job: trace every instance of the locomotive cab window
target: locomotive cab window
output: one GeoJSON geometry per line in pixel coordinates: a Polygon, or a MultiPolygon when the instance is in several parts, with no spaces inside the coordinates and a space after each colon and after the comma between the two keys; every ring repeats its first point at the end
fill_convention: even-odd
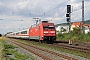
{"type": "Polygon", "coordinates": [[[50,27],[46,26],[43,26],[43,29],[48,29],[50,27]]]}
{"type": "Polygon", "coordinates": [[[49,26],[49,29],[54,29],[56,27],[52,26],[49,26]]]}
{"type": "Polygon", "coordinates": [[[54,29],[56,27],[52,26],[43,26],[43,29],[54,29]]]}

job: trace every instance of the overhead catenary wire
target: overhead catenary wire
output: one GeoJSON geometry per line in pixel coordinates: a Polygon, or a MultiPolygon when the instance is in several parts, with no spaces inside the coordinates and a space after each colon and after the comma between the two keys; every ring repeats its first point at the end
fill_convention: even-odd
{"type": "MultiPolygon", "coordinates": [[[[75,11],[71,13],[74,13],[82,9],[82,7],[81,8],[74,10],[75,11]]],[[[87,6],[82,6],[85,7],[89,7],[89,5],[85,5],[87,6]]],[[[80,20],[81,20],[81,18],[77,19],[80,20]]],[[[85,19],[84,18],[84,20],[85,20],[85,19]]]]}
{"type": "MultiPolygon", "coordinates": [[[[26,5],[22,10],[20,14],[19,12],[19,16],[22,12],[22,11],[26,9],[31,0],[29,0],[29,1],[26,5]]],[[[24,1],[25,0],[21,1],[24,2],[24,1]]]]}
{"type": "Polygon", "coordinates": [[[70,0],[68,0],[64,2],[65,3],[60,4],[52,9],[50,9],[50,10],[45,13],[47,13],[61,6],[67,2],[70,0]]]}
{"type": "Polygon", "coordinates": [[[70,0],[68,0],[64,2],[51,9],[48,11],[44,12],[41,16],[45,15],[56,9],[69,1],[70,0]]]}
{"type": "MultiPolygon", "coordinates": [[[[68,0],[64,2],[51,9],[49,11],[46,11],[46,12],[41,12],[39,11],[39,12],[35,12],[33,11],[33,12],[29,12],[29,15],[32,15],[33,13],[35,14],[35,13],[40,16],[39,17],[45,16],[46,14],[48,14],[52,12],[52,13],[55,13],[53,11],[55,11],[55,10],[64,4],[71,0],[68,0]],[[38,14],[37,13],[38,13],[38,14]]],[[[27,5],[22,9],[21,13],[19,13],[19,15],[22,13],[23,10],[25,10],[29,4],[31,0],[29,0],[29,2],[27,3],[27,5]]],[[[72,13],[75,13],[76,11],[79,11],[82,8],[73,11],[72,13]]],[[[23,0],[22,2],[25,1],[23,0]]],[[[60,12],[59,15],[60,15],[60,12]]],[[[59,10],[58,10],[59,11],[59,10]]]]}
{"type": "MultiPolygon", "coordinates": [[[[54,10],[59,7],[63,5],[64,4],[70,0],[68,0],[60,4],[52,9],[48,10],[50,11],[44,12],[39,12],[39,17],[47,14],[48,13],[49,13],[53,10],[54,10]]],[[[31,0],[29,0],[29,1],[26,5],[22,10],[22,11],[21,11],[17,14],[20,15],[24,9],[25,10],[29,4],[31,0]]],[[[32,15],[33,11],[32,14],[30,11],[29,15],[32,15]]],[[[12,14],[16,13],[14,12],[13,10],[12,14]]],[[[23,3],[25,0],[22,0],[23,3]]],[[[33,12],[36,13],[38,12],[33,12]]]]}

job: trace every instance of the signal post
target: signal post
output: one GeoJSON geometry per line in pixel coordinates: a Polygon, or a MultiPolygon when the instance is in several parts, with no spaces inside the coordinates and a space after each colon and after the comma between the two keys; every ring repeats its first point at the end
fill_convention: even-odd
{"type": "Polygon", "coordinates": [[[67,5],[67,12],[66,17],[67,21],[67,25],[69,25],[69,44],[72,45],[72,40],[70,38],[70,32],[71,20],[71,5],[67,5]]]}

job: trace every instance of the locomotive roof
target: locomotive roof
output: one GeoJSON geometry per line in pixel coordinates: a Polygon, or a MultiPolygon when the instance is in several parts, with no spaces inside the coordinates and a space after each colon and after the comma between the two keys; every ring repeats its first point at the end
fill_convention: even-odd
{"type": "Polygon", "coordinates": [[[49,21],[41,21],[47,23],[49,21]]]}

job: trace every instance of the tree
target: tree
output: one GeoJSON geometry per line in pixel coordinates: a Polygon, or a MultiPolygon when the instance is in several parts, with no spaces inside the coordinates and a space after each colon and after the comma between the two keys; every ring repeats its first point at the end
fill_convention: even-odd
{"type": "Polygon", "coordinates": [[[72,35],[77,34],[81,34],[82,32],[83,31],[79,28],[73,28],[73,31],[71,31],[71,34],[74,34],[72,35]]]}

